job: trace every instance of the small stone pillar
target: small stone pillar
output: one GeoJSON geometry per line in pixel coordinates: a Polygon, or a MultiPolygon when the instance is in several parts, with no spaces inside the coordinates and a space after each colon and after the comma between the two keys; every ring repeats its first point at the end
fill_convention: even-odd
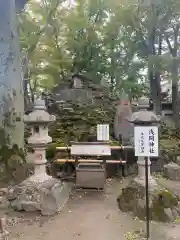
{"type": "MultiPolygon", "coordinates": [[[[149,106],[149,99],[143,98],[138,100],[138,107],[139,111],[138,112],[134,112],[131,117],[127,118],[128,121],[132,123],[136,126],[149,126],[156,125],[159,121],[160,120],[158,116],[155,115],[154,112],[150,111],[147,111],[147,110],[149,106]]],[[[138,175],[137,177],[140,182],[145,183],[145,161],[144,157],[138,157],[138,162],[137,160],[138,168],[138,175]]],[[[151,162],[149,158],[148,159],[148,171],[149,177],[148,175],[149,182],[156,184],[155,180],[152,177],[150,171],[151,162]]],[[[147,136],[146,136],[144,137],[149,137],[147,136]]]]}
{"type": "Polygon", "coordinates": [[[56,117],[46,112],[45,101],[43,100],[36,100],[35,104],[34,109],[30,114],[24,116],[24,122],[31,127],[31,135],[28,140],[28,146],[32,148],[34,152],[33,153],[29,153],[27,157],[27,161],[34,164],[35,168],[35,172],[34,176],[32,176],[33,180],[43,181],[47,179],[49,179],[49,177],[46,173],[46,161],[47,163],[45,152],[46,147],[48,143],[52,142],[52,138],[48,135],[48,124],[56,120],[56,117]]]}

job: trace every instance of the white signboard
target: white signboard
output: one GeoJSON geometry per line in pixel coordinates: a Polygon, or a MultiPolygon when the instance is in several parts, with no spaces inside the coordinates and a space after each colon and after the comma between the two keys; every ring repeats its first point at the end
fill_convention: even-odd
{"type": "Polygon", "coordinates": [[[97,141],[109,141],[109,125],[107,124],[98,124],[97,127],[97,141]]]}
{"type": "Polygon", "coordinates": [[[158,127],[154,126],[135,126],[134,129],[134,140],[135,152],[135,156],[139,156],[156,157],[159,155],[158,138],[158,127]]]}
{"type": "Polygon", "coordinates": [[[71,148],[71,155],[81,155],[98,156],[107,156],[111,155],[111,149],[109,145],[87,145],[89,144],[85,145],[81,144],[82,145],[72,145],[71,148]]]}

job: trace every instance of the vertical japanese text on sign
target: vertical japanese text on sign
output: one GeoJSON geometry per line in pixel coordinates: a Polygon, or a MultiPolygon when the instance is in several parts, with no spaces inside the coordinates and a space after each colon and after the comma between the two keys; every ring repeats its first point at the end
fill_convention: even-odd
{"type": "Polygon", "coordinates": [[[141,132],[140,143],[140,152],[143,153],[144,153],[145,146],[143,145],[145,144],[144,141],[144,134],[145,133],[141,132]]]}
{"type": "Polygon", "coordinates": [[[155,141],[154,134],[154,130],[153,129],[149,129],[149,139],[148,137],[149,141],[149,153],[152,154],[155,152],[154,146],[155,144],[154,139],[155,141]]]}
{"type": "Polygon", "coordinates": [[[150,127],[151,126],[135,126],[134,131],[134,136],[135,154],[137,156],[156,157],[157,157],[159,153],[158,140],[158,127],[154,126],[150,127]]]}

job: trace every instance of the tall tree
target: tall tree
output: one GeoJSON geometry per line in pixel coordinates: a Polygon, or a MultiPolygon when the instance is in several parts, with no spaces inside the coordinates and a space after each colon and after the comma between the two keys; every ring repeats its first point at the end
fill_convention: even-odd
{"type": "MultiPolygon", "coordinates": [[[[66,76],[69,72],[79,72],[88,74],[93,81],[97,84],[106,84],[110,89],[113,94],[117,95],[123,90],[128,91],[132,98],[134,97],[133,91],[143,84],[142,83],[143,74],[142,71],[147,65],[147,45],[146,52],[142,52],[142,47],[146,39],[142,41],[141,37],[144,33],[139,34],[137,25],[135,27],[132,20],[132,8],[124,4],[109,0],[101,1],[96,0],[92,1],[78,0],[74,6],[62,6],[58,8],[51,17],[51,21],[48,21],[48,26],[47,30],[42,36],[33,54],[30,67],[31,71],[31,77],[37,88],[47,88],[51,87],[66,76]]],[[[40,6],[39,2],[36,2],[39,16],[44,19],[43,7],[40,6]]],[[[141,86],[138,91],[136,89],[137,97],[143,93],[141,86]]],[[[35,20],[29,17],[30,21],[34,24],[35,20]]],[[[31,9],[35,16],[37,11],[31,9]]],[[[26,26],[26,20],[23,25],[26,26]]],[[[30,39],[25,32],[26,37],[30,39]]],[[[29,11],[28,15],[32,15],[29,11]]],[[[143,80],[145,85],[146,81],[143,80]]],[[[139,18],[137,22],[139,24],[139,18]]]]}
{"type": "MultiPolygon", "coordinates": [[[[54,18],[55,13],[60,7],[64,0],[58,0],[50,1],[44,0],[40,2],[32,1],[28,4],[27,12],[23,12],[19,17],[19,23],[21,46],[21,53],[23,58],[23,62],[26,62],[26,69],[24,69],[25,75],[25,90],[29,89],[31,97],[33,103],[35,95],[40,87],[41,89],[41,82],[45,82],[45,85],[50,86],[53,84],[52,78],[46,71],[42,72],[42,66],[48,62],[47,58],[52,55],[47,54],[47,50],[46,43],[48,37],[49,45],[53,46],[52,41],[50,42],[52,35],[52,27],[51,25],[54,18]]],[[[26,97],[28,94],[26,92],[26,97]]]]}
{"type": "Polygon", "coordinates": [[[163,5],[164,9],[166,6],[166,22],[164,22],[164,26],[162,26],[163,31],[163,35],[166,43],[167,44],[170,55],[171,62],[170,67],[170,71],[172,79],[172,98],[173,114],[174,120],[176,124],[177,127],[180,127],[179,122],[180,102],[178,86],[179,84],[179,51],[180,43],[179,45],[180,24],[180,5],[179,1],[175,0],[169,0],[167,5],[163,5]]]}
{"type": "Polygon", "coordinates": [[[21,2],[17,0],[16,2],[18,6],[15,5],[15,0],[8,0],[6,1],[1,1],[0,6],[0,22],[1,20],[0,29],[0,34],[1,38],[0,43],[0,89],[1,92],[0,96],[0,109],[1,127],[5,129],[6,138],[7,142],[11,145],[16,143],[19,147],[23,147],[24,139],[23,114],[24,116],[24,98],[23,91],[22,76],[20,64],[20,50],[18,33],[17,31],[16,10],[20,11],[24,7],[25,1],[21,2]]]}

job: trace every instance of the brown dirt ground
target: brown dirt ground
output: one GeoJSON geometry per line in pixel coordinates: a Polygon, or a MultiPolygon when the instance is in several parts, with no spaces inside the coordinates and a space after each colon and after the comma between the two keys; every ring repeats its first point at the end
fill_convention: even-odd
{"type": "MultiPolygon", "coordinates": [[[[74,192],[67,204],[62,211],[62,212],[55,216],[51,217],[42,217],[37,214],[19,213],[9,213],[9,218],[16,216],[20,220],[8,229],[10,233],[8,240],[52,240],[56,239],[71,240],[90,240],[93,238],[96,240],[126,240],[125,235],[127,232],[140,231],[145,228],[145,223],[137,219],[135,219],[129,214],[122,213],[117,206],[116,199],[122,188],[128,183],[128,178],[122,182],[121,180],[108,180],[105,192],[97,192],[93,191],[85,192],[74,192]]],[[[151,239],[154,240],[174,240],[172,239],[180,240],[180,225],[170,224],[151,223],[151,239]]]]}

